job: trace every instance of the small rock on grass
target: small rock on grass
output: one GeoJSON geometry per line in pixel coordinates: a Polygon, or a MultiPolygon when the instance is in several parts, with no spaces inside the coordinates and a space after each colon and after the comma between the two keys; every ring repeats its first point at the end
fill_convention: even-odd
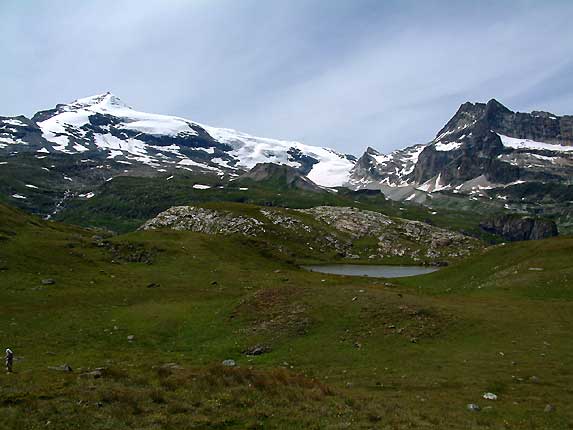
{"type": "Polygon", "coordinates": [[[103,374],[102,370],[98,369],[96,369],[96,370],[80,374],[80,377],[85,378],[89,378],[98,379],[102,377],[104,375],[103,374]]]}
{"type": "Polygon", "coordinates": [[[172,363],[166,363],[158,367],[161,369],[163,369],[176,370],[183,369],[183,367],[176,363],[170,362],[172,363]]]}
{"type": "Polygon", "coordinates": [[[261,355],[270,351],[270,348],[264,345],[256,345],[250,348],[249,348],[242,352],[246,355],[253,356],[261,355]]]}
{"type": "Polygon", "coordinates": [[[51,285],[55,284],[55,280],[53,279],[47,278],[49,279],[42,279],[41,282],[42,285],[51,285]]]}
{"type": "Polygon", "coordinates": [[[223,367],[224,366],[229,367],[234,367],[236,366],[236,362],[234,360],[230,359],[227,359],[222,362],[223,367]]]}
{"type": "Polygon", "coordinates": [[[487,400],[497,400],[498,396],[496,394],[489,392],[487,392],[483,394],[483,398],[487,400]]]}
{"type": "Polygon", "coordinates": [[[127,338],[128,341],[131,342],[135,340],[135,336],[133,335],[128,335],[127,338]]]}
{"type": "Polygon", "coordinates": [[[549,413],[549,412],[553,412],[555,409],[555,407],[553,405],[549,404],[547,404],[544,409],[544,412],[549,413]]]}
{"type": "Polygon", "coordinates": [[[58,371],[67,372],[73,372],[73,371],[72,367],[68,364],[64,364],[60,366],[49,367],[49,369],[58,371]]]}
{"type": "Polygon", "coordinates": [[[470,411],[477,412],[481,410],[480,406],[476,404],[472,403],[468,404],[467,405],[467,409],[470,411]]]}

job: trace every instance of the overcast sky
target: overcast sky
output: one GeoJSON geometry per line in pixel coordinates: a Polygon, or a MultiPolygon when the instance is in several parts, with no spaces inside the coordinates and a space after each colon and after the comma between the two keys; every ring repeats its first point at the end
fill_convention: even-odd
{"type": "Polygon", "coordinates": [[[573,1],[545,1],[317,0],[35,0],[0,0],[0,79],[2,84],[0,115],[30,114],[78,98],[110,91],[138,110],[181,116],[210,125],[236,129],[262,136],[298,140],[359,155],[368,145],[385,152],[415,143],[428,142],[463,102],[497,99],[515,111],[546,110],[559,114],[573,114],[573,1]]]}

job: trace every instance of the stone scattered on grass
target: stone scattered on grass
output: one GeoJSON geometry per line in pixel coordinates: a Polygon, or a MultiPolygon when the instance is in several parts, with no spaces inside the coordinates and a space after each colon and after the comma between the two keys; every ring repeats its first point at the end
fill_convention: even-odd
{"type": "Polygon", "coordinates": [[[80,374],[80,377],[85,378],[89,378],[98,379],[102,377],[103,375],[102,369],[95,369],[95,370],[87,372],[80,374]]]}
{"type": "Polygon", "coordinates": [[[135,336],[133,335],[128,335],[127,338],[128,341],[131,342],[135,340],[135,336]]]}
{"type": "Polygon", "coordinates": [[[497,400],[498,396],[496,394],[489,392],[487,392],[483,394],[483,398],[487,400],[497,400]]]}
{"type": "Polygon", "coordinates": [[[41,282],[42,285],[51,285],[55,284],[55,280],[53,279],[47,278],[49,279],[42,279],[41,282]]]}
{"type": "Polygon", "coordinates": [[[544,412],[547,413],[553,412],[555,409],[555,407],[553,405],[549,404],[547,404],[544,409],[544,412]]]}
{"type": "Polygon", "coordinates": [[[270,347],[263,345],[256,345],[254,346],[246,349],[246,350],[242,352],[246,355],[252,356],[256,356],[261,355],[270,351],[270,347]]]}
{"type": "Polygon", "coordinates": [[[530,382],[533,383],[539,383],[540,381],[540,379],[536,376],[531,376],[529,379],[530,382]]]}
{"type": "Polygon", "coordinates": [[[73,372],[73,371],[72,367],[68,364],[67,363],[60,366],[55,366],[49,367],[49,369],[64,372],[73,372]]]}
{"type": "Polygon", "coordinates": [[[222,362],[223,367],[224,366],[229,367],[234,367],[236,366],[236,362],[234,360],[230,359],[227,359],[222,362]]]}
{"type": "Polygon", "coordinates": [[[470,411],[477,412],[481,410],[480,406],[476,404],[472,403],[468,404],[467,405],[467,409],[470,411]]]}
{"type": "Polygon", "coordinates": [[[176,370],[183,369],[183,367],[176,363],[172,362],[170,363],[166,363],[158,367],[161,369],[163,369],[176,370]]]}

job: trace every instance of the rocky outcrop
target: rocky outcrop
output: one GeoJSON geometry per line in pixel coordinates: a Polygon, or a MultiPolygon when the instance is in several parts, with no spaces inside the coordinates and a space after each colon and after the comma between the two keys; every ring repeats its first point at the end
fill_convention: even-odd
{"type": "Polygon", "coordinates": [[[141,226],[140,230],[152,230],[166,228],[177,230],[183,230],[209,234],[222,234],[226,235],[235,234],[240,234],[250,236],[256,236],[264,232],[263,223],[256,218],[244,216],[227,211],[218,210],[188,206],[173,207],[161,213],[141,226]]]}
{"type": "Polygon", "coordinates": [[[383,214],[376,212],[346,207],[337,207],[322,206],[299,211],[310,215],[342,232],[350,235],[355,240],[372,237],[377,239],[376,256],[408,256],[418,261],[424,259],[435,260],[444,258],[459,257],[467,255],[472,251],[480,247],[479,241],[461,234],[433,226],[422,222],[396,218],[391,218],[383,214]]]}
{"type": "Polygon", "coordinates": [[[510,241],[533,240],[548,238],[558,235],[558,229],[554,221],[543,219],[538,219],[530,217],[522,217],[510,215],[494,217],[479,224],[484,231],[500,235],[510,241]]]}
{"type": "Polygon", "coordinates": [[[311,215],[316,219],[332,226],[339,231],[349,234],[356,239],[377,234],[386,227],[394,223],[388,216],[377,212],[364,210],[347,207],[320,206],[309,209],[303,209],[298,211],[311,215]]]}
{"type": "Polygon", "coordinates": [[[458,233],[439,228],[421,222],[389,217],[381,213],[348,207],[319,206],[309,209],[291,209],[261,208],[246,215],[239,211],[192,207],[173,207],[144,224],[140,229],[149,230],[165,228],[211,234],[238,235],[258,238],[269,242],[275,248],[291,255],[295,252],[301,252],[301,247],[307,255],[335,253],[340,257],[352,259],[381,259],[387,257],[402,257],[411,261],[433,264],[446,260],[464,256],[482,247],[481,242],[458,233]]]}

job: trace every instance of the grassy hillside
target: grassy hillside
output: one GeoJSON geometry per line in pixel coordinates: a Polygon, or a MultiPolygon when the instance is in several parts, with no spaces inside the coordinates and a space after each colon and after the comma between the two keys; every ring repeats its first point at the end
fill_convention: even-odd
{"type": "Polygon", "coordinates": [[[573,238],[564,238],[499,246],[434,274],[391,281],[323,275],[306,272],[278,257],[270,258],[245,240],[180,232],[138,232],[116,237],[40,220],[0,205],[0,346],[12,348],[16,354],[15,373],[0,375],[0,429],[226,428],[358,428],[569,429],[573,424],[572,330],[573,238]],[[497,401],[483,400],[482,394],[491,391],[499,396],[497,401]],[[482,412],[468,412],[467,403],[479,403],[482,412]],[[236,360],[237,367],[221,366],[225,359],[236,360]],[[246,355],[258,345],[261,355],[246,355]],[[73,372],[58,369],[68,363],[73,372]]]}

